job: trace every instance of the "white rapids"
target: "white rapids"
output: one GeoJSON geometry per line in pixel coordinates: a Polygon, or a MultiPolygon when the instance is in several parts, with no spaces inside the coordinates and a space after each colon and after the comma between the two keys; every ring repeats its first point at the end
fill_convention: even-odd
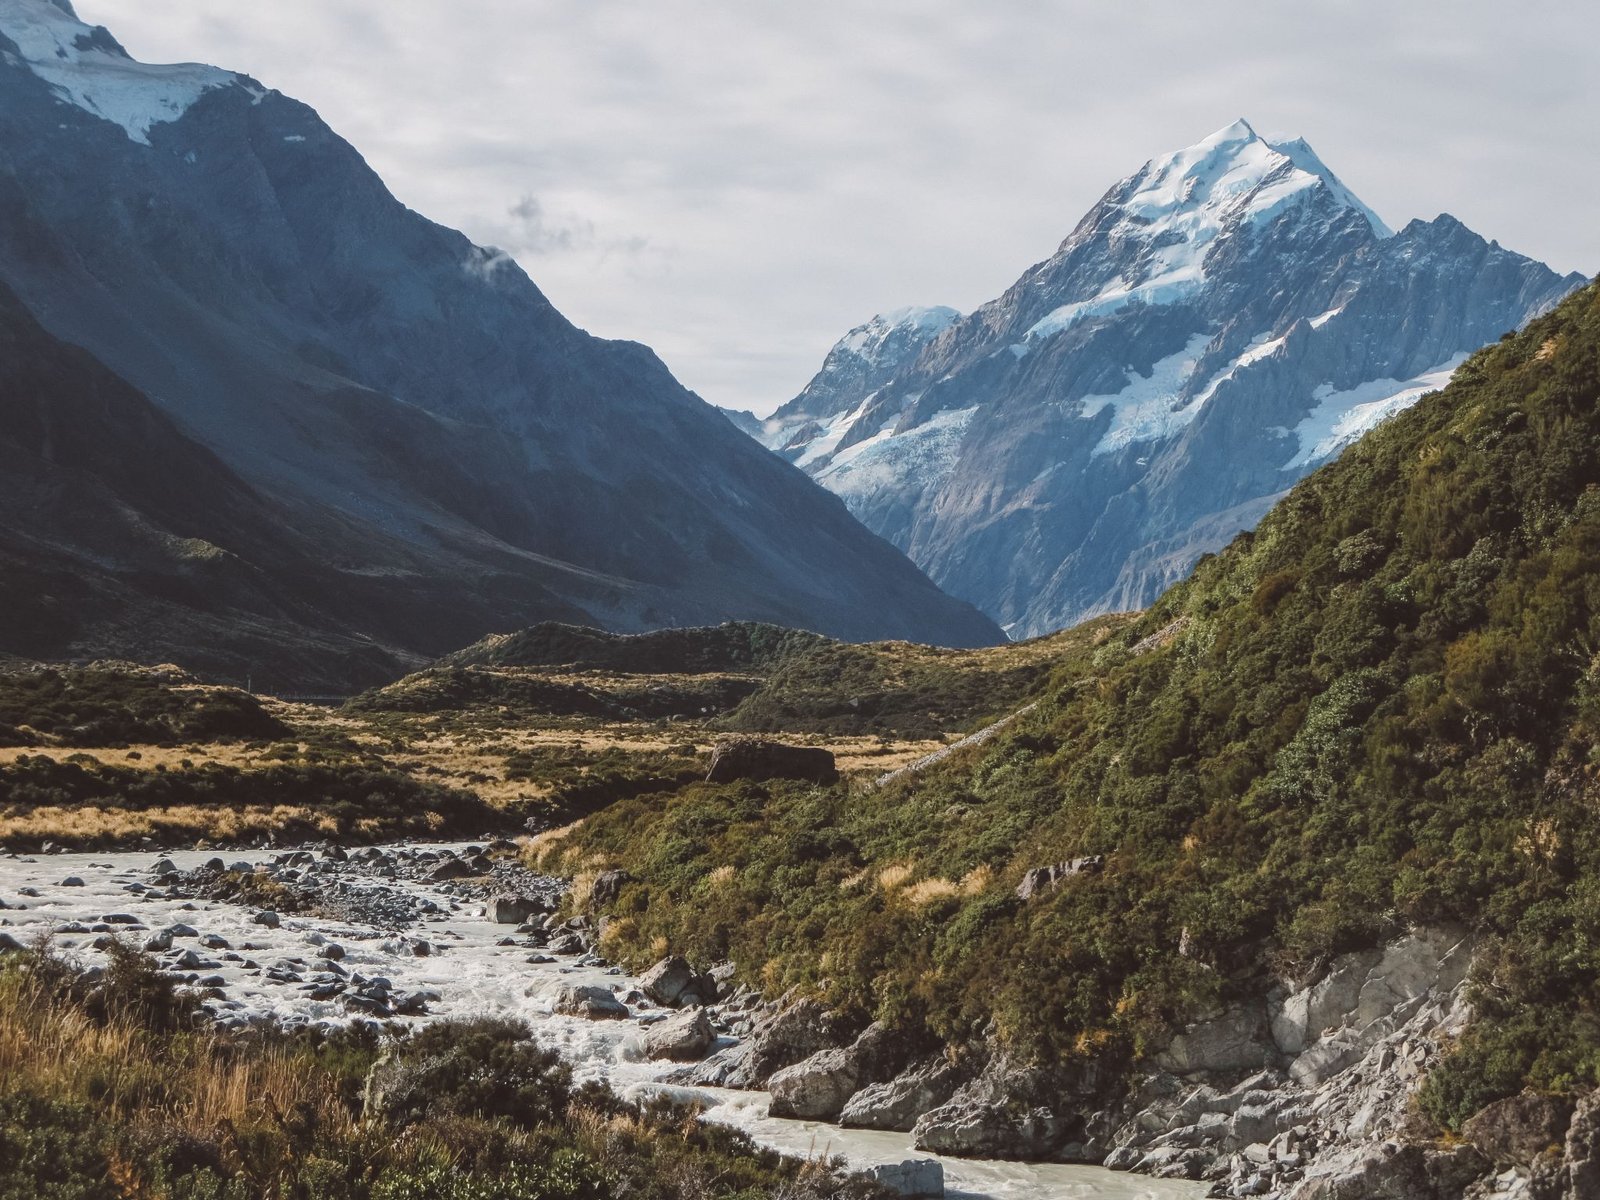
{"type": "MultiPolygon", "coordinates": [[[[233,954],[263,967],[280,958],[299,957],[312,962],[325,942],[336,942],[346,951],[341,965],[352,973],[389,978],[396,990],[436,992],[427,1016],[399,1020],[495,1015],[521,1018],[571,1063],[578,1080],[602,1080],[622,1094],[637,1097],[662,1089],[704,1105],[706,1118],[741,1129],[762,1145],[803,1157],[843,1157],[855,1169],[935,1156],[914,1150],[910,1136],[768,1117],[766,1093],[702,1088],[670,1088],[659,1081],[675,1064],[643,1061],[635,1051],[639,1021],[592,1021],[552,1013],[555,993],[566,984],[593,984],[627,991],[635,982],[613,967],[574,965],[574,959],[531,965],[526,946],[497,947],[510,927],[493,923],[480,904],[464,903],[426,884],[397,880],[386,884],[430,898],[442,909],[408,932],[411,940],[425,939],[433,952],[420,958],[390,930],[285,914],[276,930],[254,923],[257,910],[229,903],[146,897],[128,885],[153,883],[150,868],[162,856],[186,872],[217,856],[231,864],[270,862],[272,851],[141,852],[0,857],[0,928],[25,945],[47,934],[57,951],[87,967],[101,960],[92,932],[60,932],[65,925],[90,926],[113,914],[135,917],[139,926],[112,925],[138,946],[149,931],[180,923],[227,940],[233,954]],[[68,878],[82,879],[82,886],[62,886],[68,878]]],[[[1083,1166],[942,1158],[948,1195],[1017,1200],[1177,1200],[1202,1196],[1206,1185],[1141,1177],[1083,1166]]],[[[313,1000],[297,987],[273,983],[244,961],[231,961],[191,940],[178,941],[206,959],[198,974],[220,979],[225,998],[207,1002],[221,1020],[269,1017],[294,1024],[359,1020],[336,1000],[313,1000]]],[[[636,1016],[654,1016],[647,1005],[638,1005],[636,1016]]]]}

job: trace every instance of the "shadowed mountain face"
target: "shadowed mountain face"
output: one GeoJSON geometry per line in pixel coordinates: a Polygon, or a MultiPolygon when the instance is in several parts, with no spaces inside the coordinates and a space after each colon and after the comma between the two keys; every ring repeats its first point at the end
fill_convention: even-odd
{"type": "MultiPolygon", "coordinates": [[[[0,278],[51,337],[83,347],[145,397],[164,428],[271,519],[232,528],[217,546],[245,569],[277,575],[284,544],[317,562],[334,591],[247,647],[225,617],[199,628],[159,622],[100,641],[85,631],[112,628],[105,611],[62,606],[52,642],[8,635],[2,651],[36,654],[49,646],[140,654],[178,628],[190,662],[266,660],[271,669],[303,679],[307,647],[346,637],[356,658],[397,667],[492,632],[554,618],[629,630],[742,618],[814,628],[844,638],[899,637],[970,646],[1000,638],[989,619],[941,594],[898,552],[858,525],[839,501],[751,444],[717,412],[681,387],[647,347],[597,339],[570,325],[512,261],[402,207],[356,153],[308,108],[241,76],[199,66],[153,67],[132,62],[105,30],[85,27],[53,0],[0,0],[0,278]]],[[[162,597],[159,605],[227,606],[202,580],[186,598],[162,597]]],[[[168,481],[199,508],[210,485],[172,471],[168,481]]],[[[14,537],[32,535],[23,511],[6,514],[14,537]]]]}
{"type": "Polygon", "coordinates": [[[1017,636],[1039,634],[1099,612],[1143,607],[1206,553],[1253,525],[1288,487],[1373,425],[1444,383],[1466,354],[1543,311],[1582,282],[1487,242],[1447,215],[1392,233],[1342,185],[1304,142],[1269,144],[1241,121],[1189,148],[1153,161],[1108,192],[1050,259],[1031,268],[1007,293],[960,320],[892,313],[850,333],[806,390],[767,421],[758,438],[843,497],[863,522],[901,547],[944,588],[983,607],[1017,636]]]}

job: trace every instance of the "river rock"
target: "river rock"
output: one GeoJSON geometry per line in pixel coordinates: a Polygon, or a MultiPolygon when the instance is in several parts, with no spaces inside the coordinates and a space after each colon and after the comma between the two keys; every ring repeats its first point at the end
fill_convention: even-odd
{"type": "Polygon", "coordinates": [[[878,1184],[909,1198],[925,1198],[937,1200],[945,1195],[943,1164],[931,1159],[912,1159],[893,1164],[885,1164],[869,1168],[862,1173],[878,1184]]]}
{"type": "Polygon", "coordinates": [[[678,956],[670,956],[659,962],[642,976],[639,985],[644,994],[657,1003],[670,1007],[685,1007],[709,1004],[717,1000],[718,988],[711,976],[695,973],[687,961],[678,956]]]}
{"type": "Polygon", "coordinates": [[[464,860],[457,858],[448,858],[432,869],[425,877],[431,882],[446,882],[471,876],[474,872],[472,867],[464,860]]]}
{"type": "Polygon", "coordinates": [[[0,931],[0,955],[23,952],[26,948],[15,937],[8,933],[0,931]]]}
{"type": "Polygon", "coordinates": [[[562,988],[555,999],[554,1010],[564,1015],[578,1016],[593,1020],[622,1019],[628,1017],[628,1009],[608,990],[598,986],[568,985],[562,988]]]}
{"type": "Polygon", "coordinates": [[[820,1050],[839,1046],[845,1039],[845,1033],[834,1016],[815,1000],[801,999],[789,1002],[779,1001],[776,1012],[759,1018],[745,1040],[714,1055],[697,1065],[670,1077],[670,1082],[694,1086],[714,1086],[741,1089],[760,1089],[778,1071],[803,1060],[820,1050]]]}
{"type": "Polygon", "coordinates": [[[918,1065],[891,1080],[867,1085],[850,1097],[839,1114],[838,1123],[844,1127],[910,1132],[919,1116],[949,1101],[962,1081],[961,1071],[944,1059],[933,1059],[918,1065]]]}
{"type": "Polygon", "coordinates": [[[680,995],[693,981],[694,973],[688,962],[680,956],[670,956],[658,962],[641,977],[639,985],[644,994],[659,1004],[671,1006],[676,1004],[680,995]]]}
{"type": "Polygon", "coordinates": [[[824,1050],[771,1076],[767,1086],[771,1094],[769,1116],[824,1121],[832,1121],[837,1117],[848,1099],[858,1090],[862,1082],[860,1067],[850,1048],[824,1050]]]}
{"type": "Polygon", "coordinates": [[[703,1058],[715,1041],[716,1035],[704,1008],[694,1008],[650,1026],[641,1036],[641,1048],[645,1057],[654,1060],[669,1060],[679,1062],[692,1062],[703,1058]]]}
{"type": "Polygon", "coordinates": [[[528,921],[530,917],[548,911],[548,905],[539,898],[520,895],[499,895],[493,899],[490,906],[490,914],[494,923],[520,925],[528,921]]]}
{"type": "Polygon", "coordinates": [[[722,739],[714,746],[707,778],[707,782],[720,783],[742,780],[760,781],[781,778],[798,779],[826,785],[837,781],[838,775],[833,753],[823,748],[794,746],[764,739],[742,738],[722,739]]]}

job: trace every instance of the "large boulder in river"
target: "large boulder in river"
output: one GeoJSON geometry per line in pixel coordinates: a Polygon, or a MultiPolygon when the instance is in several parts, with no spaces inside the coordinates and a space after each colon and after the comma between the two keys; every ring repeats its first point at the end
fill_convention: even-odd
{"type": "Polygon", "coordinates": [[[628,1009],[607,989],[595,986],[567,985],[560,990],[554,1004],[554,1010],[562,1015],[577,1016],[593,1020],[622,1019],[628,1017],[628,1009]]]}
{"type": "Polygon", "coordinates": [[[803,999],[782,1006],[777,1013],[760,1021],[747,1038],[693,1067],[673,1075],[669,1081],[693,1086],[711,1086],[744,1089],[762,1089],[776,1072],[801,1061],[820,1051],[842,1045],[847,1035],[833,1014],[815,1000],[803,999]]]}
{"type": "Polygon", "coordinates": [[[864,1085],[896,1069],[904,1061],[898,1039],[883,1025],[875,1023],[848,1047],[822,1050],[803,1060],[772,1075],[767,1085],[772,1097],[768,1112],[770,1116],[827,1121],[838,1118],[847,1101],[864,1085]]]}
{"type": "Polygon", "coordinates": [[[963,1081],[963,1072],[941,1057],[918,1064],[888,1081],[868,1084],[851,1096],[838,1116],[838,1123],[844,1127],[909,1132],[923,1114],[946,1103],[963,1081]]]}
{"type": "Polygon", "coordinates": [[[768,1116],[823,1121],[832,1121],[838,1116],[845,1103],[859,1088],[862,1082],[861,1072],[849,1048],[824,1050],[773,1075],[767,1084],[771,1097],[768,1116]]]}
{"type": "Polygon", "coordinates": [[[832,784],[838,777],[834,756],[825,748],[795,746],[757,738],[733,738],[719,741],[713,749],[707,782],[718,783],[746,780],[758,781],[782,778],[803,780],[821,784],[832,784]]]}
{"type": "Polygon", "coordinates": [[[914,1159],[867,1168],[863,1173],[877,1184],[911,1200],[937,1200],[945,1195],[943,1164],[934,1159],[914,1159]]]}
{"type": "Polygon", "coordinates": [[[692,1062],[703,1058],[715,1041],[716,1035],[704,1008],[695,1008],[649,1026],[640,1039],[642,1052],[647,1059],[692,1062]]]}
{"type": "Polygon", "coordinates": [[[642,976],[639,986],[642,992],[653,1001],[666,1007],[682,1007],[697,1006],[716,1002],[718,991],[717,985],[711,977],[696,973],[687,961],[678,956],[670,956],[659,962],[642,976]]]}
{"type": "Polygon", "coordinates": [[[540,898],[521,895],[500,895],[493,899],[490,906],[490,912],[494,922],[500,924],[520,925],[528,921],[532,916],[549,912],[551,907],[540,898]]]}

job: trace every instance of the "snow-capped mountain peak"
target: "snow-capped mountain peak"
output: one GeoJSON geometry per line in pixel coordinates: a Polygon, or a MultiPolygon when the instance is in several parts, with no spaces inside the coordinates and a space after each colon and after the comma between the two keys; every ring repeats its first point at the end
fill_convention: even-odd
{"type": "Polygon", "coordinates": [[[1097,612],[1140,607],[1196,559],[1254,523],[1278,494],[1373,426],[1445,383],[1465,355],[1548,306],[1580,282],[1483,240],[1452,218],[1414,222],[1393,234],[1300,139],[1265,138],[1242,119],[1183,149],[1154,158],[1104,194],[1048,259],[1029,268],[1007,291],[900,358],[900,368],[869,371],[851,346],[868,347],[882,322],[851,331],[803,394],[762,425],[761,440],[832,490],[874,531],[898,545],[943,586],[983,607],[1013,634],[1039,634],[1097,612]]]}
{"type": "Polygon", "coordinates": [[[1195,297],[1208,283],[1208,261],[1220,247],[1241,235],[1253,237],[1271,225],[1327,225],[1354,211],[1379,239],[1393,236],[1389,228],[1342,184],[1301,138],[1272,144],[1242,118],[1189,147],[1158,157],[1113,188],[1044,268],[1041,278],[1064,295],[1021,333],[1025,341],[1052,337],[1084,320],[1107,317],[1133,304],[1161,306],[1183,303],[1195,297]],[[1052,281],[1058,270],[1072,277],[1063,287],[1052,281]]]}
{"type": "Polygon", "coordinates": [[[834,350],[854,354],[870,362],[880,362],[884,354],[892,352],[892,344],[897,334],[920,343],[931,339],[961,317],[959,310],[943,306],[908,306],[875,316],[867,322],[853,329],[835,345],[834,350]]]}
{"type": "Polygon", "coordinates": [[[69,0],[0,0],[0,36],[17,47],[12,53],[0,41],[0,57],[22,65],[48,84],[62,101],[122,127],[132,141],[148,144],[151,127],[177,120],[207,91],[241,81],[238,75],[200,64],[149,65],[134,61],[104,27],[91,26],[78,19],[69,0]]]}
{"type": "Polygon", "coordinates": [[[1243,215],[1259,220],[1277,211],[1283,203],[1305,189],[1323,184],[1341,206],[1358,210],[1379,237],[1392,236],[1387,226],[1340,182],[1302,138],[1275,143],[1264,139],[1242,118],[1189,147],[1153,160],[1120,186],[1118,205],[1131,221],[1148,225],[1151,234],[1199,232],[1207,227],[1220,229],[1243,215]]]}

